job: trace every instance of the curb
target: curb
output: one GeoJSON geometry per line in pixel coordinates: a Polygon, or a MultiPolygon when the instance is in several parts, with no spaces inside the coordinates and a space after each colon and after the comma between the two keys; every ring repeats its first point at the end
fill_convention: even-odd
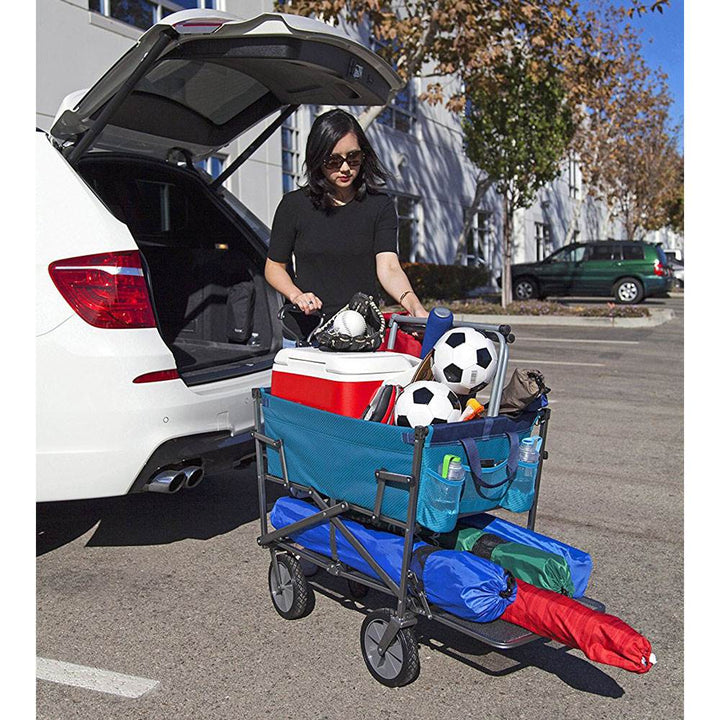
{"type": "Polygon", "coordinates": [[[508,324],[512,326],[521,325],[602,327],[633,328],[658,326],[675,318],[675,312],[669,308],[650,309],[650,316],[637,318],[585,317],[563,316],[484,315],[473,315],[465,314],[455,315],[456,320],[494,325],[508,324]]]}

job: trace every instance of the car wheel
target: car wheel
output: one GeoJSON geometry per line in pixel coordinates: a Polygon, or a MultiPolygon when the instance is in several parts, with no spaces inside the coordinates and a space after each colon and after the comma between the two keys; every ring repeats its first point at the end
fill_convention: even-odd
{"type": "Polygon", "coordinates": [[[539,292],[537,284],[532,278],[523,277],[513,281],[513,299],[521,301],[535,299],[539,299],[539,292]]]}
{"type": "Polygon", "coordinates": [[[637,280],[633,278],[621,278],[615,285],[613,289],[614,296],[617,302],[623,304],[633,304],[641,302],[644,296],[644,292],[642,284],[637,280]]]}

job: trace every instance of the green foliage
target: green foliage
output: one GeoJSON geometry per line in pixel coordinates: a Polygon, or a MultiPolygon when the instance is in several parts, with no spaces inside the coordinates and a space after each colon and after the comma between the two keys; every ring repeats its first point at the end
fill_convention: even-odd
{"type": "Polygon", "coordinates": [[[431,307],[441,305],[449,308],[454,314],[483,315],[511,315],[544,317],[551,316],[629,318],[648,317],[650,313],[647,308],[634,305],[617,305],[612,302],[587,306],[581,305],[572,305],[559,302],[531,300],[510,302],[506,307],[502,307],[498,302],[487,299],[474,299],[449,301],[441,299],[428,301],[426,307],[431,307]]]}
{"type": "Polygon", "coordinates": [[[469,106],[463,126],[466,142],[466,153],[470,160],[494,179],[498,191],[509,198],[512,209],[531,206],[538,190],[559,175],[560,161],[565,157],[575,129],[572,112],[565,100],[565,94],[559,72],[551,67],[544,67],[539,74],[536,65],[531,73],[529,62],[517,51],[513,51],[508,59],[501,63],[492,77],[470,78],[467,83],[469,106]]]}
{"type": "MultiPolygon", "coordinates": [[[[420,299],[441,297],[449,299],[464,298],[472,289],[488,284],[488,274],[486,268],[480,268],[457,265],[441,265],[425,263],[402,263],[403,268],[415,292],[420,299]]],[[[388,297],[385,302],[391,302],[388,297]]]]}

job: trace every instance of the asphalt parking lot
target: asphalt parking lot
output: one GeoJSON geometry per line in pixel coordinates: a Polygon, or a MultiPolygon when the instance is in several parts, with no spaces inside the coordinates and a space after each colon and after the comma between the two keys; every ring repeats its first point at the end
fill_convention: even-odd
{"type": "Polygon", "coordinates": [[[673,719],[683,717],[683,400],[684,324],[682,298],[653,302],[673,309],[675,317],[662,325],[634,328],[517,326],[510,367],[537,367],[545,374],[552,411],[536,530],[588,551],[595,562],[588,594],[650,639],[659,664],[649,673],[638,675],[587,661],[581,652],[542,640],[501,654],[437,624],[422,620],[418,628],[422,674],[414,684],[397,690],[381,686],[367,673],[360,654],[359,633],[364,614],[387,603],[386,597],[372,592],[361,602],[347,599],[343,582],[321,572],[311,579],[317,597],[314,611],[304,619],[288,622],[274,612],[267,590],[268,553],[257,548],[258,516],[254,468],[209,478],[194,490],[168,496],[146,495],[37,506],[37,652],[40,676],[37,685],[37,717],[42,720],[80,718],[176,720],[180,718],[231,720],[243,718],[412,718],[583,719],[592,718],[673,719]],[[98,689],[82,688],[91,679],[98,689]]]}

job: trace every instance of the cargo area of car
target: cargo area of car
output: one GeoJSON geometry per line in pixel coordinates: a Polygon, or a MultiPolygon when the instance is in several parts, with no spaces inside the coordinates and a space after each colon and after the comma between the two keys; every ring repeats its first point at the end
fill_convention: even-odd
{"type": "Polygon", "coordinates": [[[160,333],[173,354],[181,377],[189,384],[219,380],[255,371],[268,364],[283,342],[276,318],[278,307],[277,296],[263,278],[264,254],[254,233],[217,198],[200,175],[186,167],[100,153],[87,156],[79,164],[79,172],[116,217],[128,226],[145,260],[149,286],[160,333]]]}

